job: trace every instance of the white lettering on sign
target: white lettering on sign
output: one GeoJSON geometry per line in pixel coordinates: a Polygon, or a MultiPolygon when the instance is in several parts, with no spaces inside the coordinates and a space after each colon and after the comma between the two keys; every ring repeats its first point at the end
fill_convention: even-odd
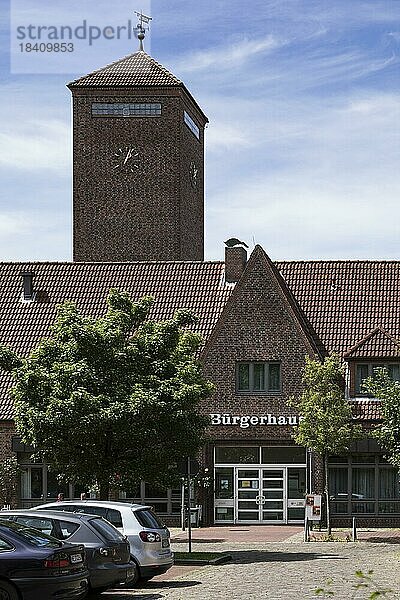
{"type": "Polygon", "coordinates": [[[217,426],[238,426],[244,430],[250,426],[267,425],[276,425],[280,426],[291,425],[291,426],[298,425],[302,418],[302,417],[294,415],[276,415],[268,414],[260,416],[252,415],[233,415],[226,413],[212,413],[210,416],[212,425],[217,426]]]}

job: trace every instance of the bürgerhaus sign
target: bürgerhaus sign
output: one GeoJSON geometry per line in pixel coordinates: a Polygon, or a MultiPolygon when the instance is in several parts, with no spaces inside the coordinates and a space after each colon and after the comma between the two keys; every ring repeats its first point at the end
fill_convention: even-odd
{"type": "Polygon", "coordinates": [[[244,429],[253,426],[266,426],[264,425],[273,426],[298,425],[302,418],[296,415],[278,415],[268,414],[260,416],[252,415],[233,415],[226,413],[221,414],[219,413],[212,413],[210,416],[212,425],[217,426],[238,426],[244,429]]]}

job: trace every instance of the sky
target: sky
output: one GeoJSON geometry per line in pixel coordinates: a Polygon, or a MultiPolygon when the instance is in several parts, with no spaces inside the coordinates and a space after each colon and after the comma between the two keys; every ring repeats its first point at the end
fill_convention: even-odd
{"type": "Polygon", "coordinates": [[[72,260],[72,182],[70,94],[65,83],[137,49],[137,40],[104,40],[86,47],[84,55],[74,54],[73,65],[65,56],[35,55],[35,65],[26,54],[17,56],[16,26],[31,17],[32,6],[42,23],[112,23],[111,18],[136,22],[133,11],[142,9],[153,18],[144,49],[181,79],[211,121],[206,131],[206,183],[205,187],[206,259],[223,259],[224,239],[237,236],[251,247],[260,243],[273,260],[366,259],[400,259],[400,0],[253,0],[250,4],[237,0],[156,0],[135,4],[135,0],[115,1],[97,0],[63,0],[1,0],[0,23],[0,260],[72,260]]]}

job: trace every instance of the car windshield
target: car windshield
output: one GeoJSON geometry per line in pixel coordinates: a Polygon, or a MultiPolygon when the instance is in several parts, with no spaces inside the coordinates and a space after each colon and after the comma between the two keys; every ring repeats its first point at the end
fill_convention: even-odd
{"type": "Polygon", "coordinates": [[[58,548],[62,546],[62,543],[58,540],[52,537],[33,528],[17,523],[6,521],[0,521],[1,526],[7,528],[12,531],[19,536],[26,542],[31,545],[37,547],[41,547],[58,548]]]}
{"type": "Polygon", "coordinates": [[[150,528],[165,528],[164,524],[158,516],[152,511],[148,509],[143,509],[141,510],[133,510],[134,514],[139,522],[143,527],[150,528]]]}
{"type": "Polygon", "coordinates": [[[112,525],[101,518],[91,519],[90,522],[91,524],[96,531],[102,535],[102,537],[109,541],[124,541],[124,536],[112,525]]]}

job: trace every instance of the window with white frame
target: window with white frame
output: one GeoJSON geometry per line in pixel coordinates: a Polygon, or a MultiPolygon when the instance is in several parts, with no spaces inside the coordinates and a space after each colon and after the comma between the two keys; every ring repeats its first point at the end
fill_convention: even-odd
{"type": "Polygon", "coordinates": [[[236,389],[238,393],[256,393],[281,392],[281,366],[279,362],[264,362],[258,361],[244,362],[237,362],[236,369],[236,389]]]}

